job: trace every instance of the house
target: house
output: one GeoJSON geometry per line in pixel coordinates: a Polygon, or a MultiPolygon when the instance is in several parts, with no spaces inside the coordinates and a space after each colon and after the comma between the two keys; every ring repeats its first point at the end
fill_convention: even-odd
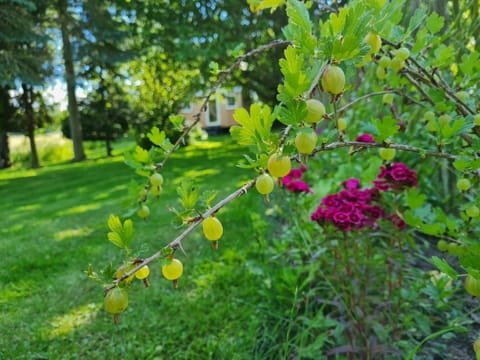
{"type": "MultiPolygon", "coordinates": [[[[230,128],[232,126],[237,124],[233,117],[235,109],[243,106],[242,91],[241,87],[236,87],[230,90],[220,89],[215,97],[213,95],[208,104],[206,112],[202,112],[200,120],[200,127],[208,131],[217,131],[230,128]]],[[[198,94],[197,101],[194,101],[189,104],[180,111],[180,115],[184,116],[187,123],[191,123],[195,114],[197,114],[200,110],[201,105],[204,99],[201,94],[198,94]]]]}

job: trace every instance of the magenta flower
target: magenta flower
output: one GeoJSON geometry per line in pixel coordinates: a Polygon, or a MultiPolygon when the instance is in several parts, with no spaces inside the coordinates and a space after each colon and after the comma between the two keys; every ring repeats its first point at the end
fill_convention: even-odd
{"type": "Polygon", "coordinates": [[[390,189],[396,191],[400,191],[408,187],[418,187],[418,182],[416,172],[417,171],[409,169],[407,165],[403,163],[396,163],[386,166],[382,166],[380,173],[374,181],[375,188],[381,191],[386,191],[390,189]]]}
{"type": "Polygon", "coordinates": [[[308,184],[300,180],[303,176],[303,173],[307,170],[306,166],[302,164],[299,168],[291,170],[287,175],[282,178],[282,183],[285,188],[289,191],[298,193],[300,192],[313,193],[308,184]]]}
{"type": "Polygon", "coordinates": [[[370,143],[375,143],[375,141],[372,135],[368,134],[361,134],[356,137],[355,141],[359,142],[370,143]]]}
{"type": "Polygon", "coordinates": [[[347,190],[351,190],[358,189],[360,184],[360,183],[359,179],[353,178],[347,180],[342,182],[342,184],[347,190]]]}

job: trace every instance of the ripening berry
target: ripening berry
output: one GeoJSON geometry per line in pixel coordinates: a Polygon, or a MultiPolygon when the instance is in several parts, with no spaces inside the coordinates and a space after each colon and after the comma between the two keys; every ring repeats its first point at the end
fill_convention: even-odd
{"type": "Polygon", "coordinates": [[[315,147],[316,146],[318,137],[314,131],[310,129],[310,131],[302,132],[304,131],[300,132],[296,135],[295,141],[295,145],[298,151],[302,154],[311,154],[315,147]]]}
{"type": "Polygon", "coordinates": [[[471,206],[467,207],[465,211],[468,217],[473,218],[475,218],[479,216],[480,214],[480,209],[475,205],[469,205],[471,206]]]}
{"type": "Polygon", "coordinates": [[[158,187],[162,185],[164,181],[163,176],[159,173],[153,173],[155,174],[151,175],[149,179],[152,186],[154,187],[158,187]]]}
{"type": "Polygon", "coordinates": [[[108,291],[104,299],[104,304],[106,311],[110,313],[115,315],[120,313],[124,311],[128,306],[128,295],[127,290],[123,288],[116,287],[108,291]]]}
{"type": "Polygon", "coordinates": [[[467,292],[471,295],[476,297],[480,296],[480,280],[476,278],[469,274],[468,274],[465,280],[465,281],[464,285],[467,292]]]}
{"type": "Polygon", "coordinates": [[[380,148],[379,150],[379,154],[382,159],[387,161],[391,161],[395,156],[396,154],[396,150],[391,148],[380,148]]]}
{"type": "Polygon", "coordinates": [[[443,115],[441,115],[438,119],[438,123],[439,121],[440,126],[444,127],[449,124],[449,123],[451,120],[451,116],[446,114],[443,115]]]}
{"type": "MultiPolygon", "coordinates": [[[[120,279],[125,274],[129,271],[133,269],[135,265],[133,264],[124,264],[117,269],[114,275],[115,279],[120,279]]],[[[134,275],[132,275],[123,280],[123,281],[128,284],[134,279],[134,275]]]]}
{"type": "Polygon", "coordinates": [[[475,126],[480,126],[480,114],[476,114],[475,116],[474,114],[473,122],[475,126]]]}
{"type": "Polygon", "coordinates": [[[145,265],[136,272],[135,275],[136,278],[141,280],[145,279],[149,276],[150,272],[148,265],[145,265]]]}
{"type": "Polygon", "coordinates": [[[379,66],[385,68],[389,67],[391,62],[391,60],[390,58],[386,56],[383,56],[379,59],[378,64],[379,66]]]}
{"type": "Polygon", "coordinates": [[[473,345],[474,351],[476,355],[476,359],[478,360],[479,359],[480,351],[480,338],[477,338],[474,343],[473,345]]]}
{"type": "Polygon", "coordinates": [[[159,197],[162,191],[162,187],[160,186],[152,186],[152,188],[150,190],[151,194],[155,196],[159,197]]]}
{"type": "Polygon", "coordinates": [[[162,274],[165,278],[165,279],[174,281],[179,279],[183,273],[183,265],[180,260],[174,258],[170,260],[167,263],[162,266],[162,274]]]}
{"type": "Polygon", "coordinates": [[[394,99],[394,95],[392,93],[388,93],[383,95],[382,100],[384,104],[392,104],[394,99]]]}
{"type": "Polygon", "coordinates": [[[401,61],[403,61],[409,58],[410,54],[410,52],[407,48],[403,47],[402,47],[397,50],[396,50],[395,54],[395,58],[396,58],[401,61]]]}
{"type": "Polygon", "coordinates": [[[274,182],[272,178],[269,174],[264,173],[258,176],[256,181],[255,186],[258,192],[263,195],[267,195],[273,191],[274,186],[274,182]]]}
{"type": "Polygon", "coordinates": [[[222,237],[223,233],[223,226],[219,220],[216,217],[210,216],[203,221],[202,225],[202,229],[205,236],[208,240],[212,241],[216,241],[218,240],[222,237]]]}
{"type": "Polygon", "coordinates": [[[343,71],[340,67],[333,65],[327,65],[327,66],[322,76],[321,82],[323,90],[328,93],[335,95],[337,95],[343,92],[345,85],[345,76],[343,71]]]}
{"type": "Polygon", "coordinates": [[[456,185],[458,190],[462,191],[466,191],[471,187],[471,183],[468,179],[464,178],[462,178],[458,180],[456,185]]]}
{"type": "Polygon", "coordinates": [[[339,118],[337,122],[338,127],[338,131],[345,131],[347,127],[347,122],[345,118],[339,118]]]}
{"type": "Polygon", "coordinates": [[[435,117],[435,113],[432,111],[428,111],[424,113],[424,116],[425,120],[430,121],[434,121],[435,117]]]}
{"type": "Polygon", "coordinates": [[[448,243],[444,240],[440,240],[437,242],[437,246],[438,250],[442,251],[443,252],[447,251],[448,247],[448,243]]]}
{"type": "Polygon", "coordinates": [[[391,62],[390,66],[395,72],[399,72],[405,66],[405,62],[404,61],[399,59],[395,57],[394,57],[391,62]]]}
{"type": "Polygon", "coordinates": [[[286,176],[290,172],[291,168],[291,159],[287,156],[276,154],[272,154],[269,158],[267,165],[268,170],[271,175],[278,178],[286,176]]]}
{"type": "Polygon", "coordinates": [[[364,37],[364,42],[370,46],[370,50],[369,50],[368,54],[376,54],[380,49],[382,44],[381,37],[377,34],[370,32],[364,37]]]}
{"type": "Polygon", "coordinates": [[[304,120],[308,123],[316,123],[320,121],[322,119],[326,112],[324,104],[318,100],[314,99],[310,99],[306,101],[307,109],[307,114],[304,120]]]}
{"type": "Polygon", "coordinates": [[[428,121],[426,127],[428,131],[433,133],[438,131],[438,125],[436,121],[432,120],[433,121],[428,121]]]}
{"type": "Polygon", "coordinates": [[[388,74],[386,68],[382,67],[383,66],[378,66],[376,69],[376,75],[378,79],[382,80],[386,78],[388,74]]]}
{"type": "Polygon", "coordinates": [[[148,206],[144,204],[142,204],[140,208],[137,212],[137,214],[140,218],[145,219],[150,215],[150,210],[148,206]]]}

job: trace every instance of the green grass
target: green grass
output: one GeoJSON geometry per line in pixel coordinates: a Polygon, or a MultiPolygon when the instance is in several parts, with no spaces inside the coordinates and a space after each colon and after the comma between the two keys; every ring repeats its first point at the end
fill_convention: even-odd
{"type": "MultiPolygon", "coordinates": [[[[177,254],[184,264],[184,274],[177,289],[161,277],[160,264],[152,264],[151,287],[146,290],[138,280],[129,293],[130,304],[117,327],[102,307],[103,297],[101,286],[86,278],[84,272],[90,262],[97,271],[110,262],[115,266],[121,263],[121,252],[106,239],[106,221],[111,212],[120,215],[127,210],[120,206],[127,196],[127,187],[132,178],[140,180],[123,162],[117,151],[117,156],[72,164],[53,165],[36,170],[7,170],[0,172],[0,251],[2,258],[0,273],[0,359],[251,359],[261,315],[258,305],[262,300],[255,287],[260,280],[248,267],[249,255],[256,246],[256,231],[252,224],[252,214],[265,209],[261,197],[247,194],[218,213],[226,231],[217,252],[213,251],[198,229],[184,241],[185,254],[177,254]]],[[[153,253],[173,239],[182,230],[171,227],[172,215],[167,208],[176,204],[176,187],[183,179],[192,178],[200,183],[203,190],[220,189],[219,199],[247,180],[248,172],[235,166],[243,151],[222,137],[179,150],[162,173],[165,179],[164,192],[157,204],[151,204],[152,214],[148,221],[134,220],[135,236],[133,247],[144,248],[144,256],[153,253]]]]}

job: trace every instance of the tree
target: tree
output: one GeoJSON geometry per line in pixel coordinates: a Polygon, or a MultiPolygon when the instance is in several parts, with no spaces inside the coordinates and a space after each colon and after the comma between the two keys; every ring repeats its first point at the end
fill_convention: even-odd
{"type": "MultiPolygon", "coordinates": [[[[42,26],[42,22],[46,9],[45,2],[41,0],[35,1],[25,1],[21,2],[11,1],[0,3],[0,13],[3,19],[10,21],[2,21],[0,25],[0,79],[0,85],[4,90],[3,96],[9,95],[8,89],[14,89],[20,92],[23,91],[23,101],[19,102],[23,107],[28,124],[27,129],[27,134],[30,140],[32,159],[32,167],[39,167],[39,162],[36,150],[34,134],[35,126],[35,115],[33,109],[33,86],[42,84],[48,73],[49,52],[46,43],[48,39],[42,26]],[[21,83],[21,89],[17,84],[21,83]]],[[[13,124],[10,111],[6,111],[0,121],[2,122],[0,138],[0,147],[2,155],[0,168],[10,165],[7,131],[12,130],[13,124]]]]}
{"type": "Polygon", "coordinates": [[[97,1],[87,0],[72,2],[68,0],[57,0],[56,7],[58,18],[58,25],[61,31],[62,41],[62,51],[65,68],[65,78],[67,85],[67,90],[70,128],[74,149],[74,161],[82,161],[85,157],[82,142],[82,126],[75,92],[78,77],[75,68],[75,62],[78,66],[80,75],[84,73],[84,68],[93,69],[97,66],[104,68],[106,64],[114,64],[128,59],[129,53],[125,47],[125,42],[128,37],[128,32],[122,24],[125,20],[120,14],[116,14],[117,1],[110,1],[99,4],[97,1]]]}

